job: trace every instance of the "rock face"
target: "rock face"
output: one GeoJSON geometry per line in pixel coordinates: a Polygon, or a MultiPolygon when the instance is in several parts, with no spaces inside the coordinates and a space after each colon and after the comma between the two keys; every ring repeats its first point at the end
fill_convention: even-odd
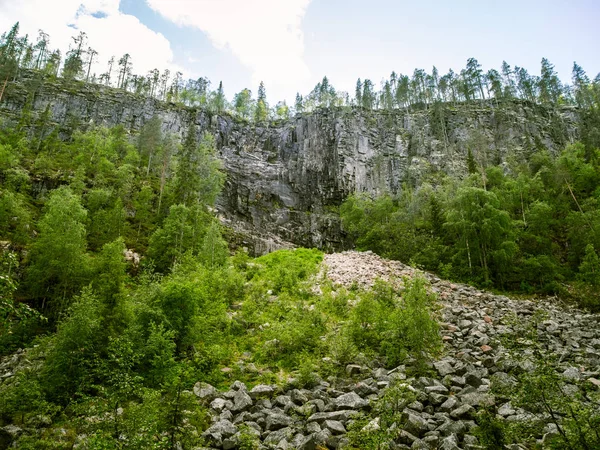
{"type": "Polygon", "coordinates": [[[555,110],[520,101],[506,103],[500,106],[486,103],[452,106],[446,105],[436,110],[406,111],[366,111],[353,108],[325,109],[294,117],[287,121],[256,125],[235,118],[140,97],[115,89],[81,83],[64,84],[61,80],[38,82],[26,79],[9,85],[0,109],[0,119],[18,120],[30,97],[32,117],[39,120],[47,110],[49,123],[59,127],[66,135],[74,128],[91,124],[120,125],[134,132],[155,114],[162,118],[164,132],[183,135],[191,122],[196,125],[198,134],[208,131],[215,135],[219,153],[227,173],[226,186],[217,206],[223,220],[241,233],[255,236],[254,241],[246,243],[257,254],[294,244],[331,250],[342,248],[345,244],[336,209],[348,195],[357,192],[378,193],[399,191],[404,183],[417,183],[427,173],[438,171],[454,174],[466,172],[467,147],[480,159],[486,159],[491,163],[502,163],[510,156],[525,160],[535,149],[546,148],[556,153],[567,143],[577,139],[576,111],[568,108],[555,110]]]}

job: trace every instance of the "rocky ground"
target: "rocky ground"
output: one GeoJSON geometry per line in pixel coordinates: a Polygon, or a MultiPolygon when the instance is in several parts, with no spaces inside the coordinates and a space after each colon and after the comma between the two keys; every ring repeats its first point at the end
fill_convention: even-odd
{"type": "MultiPolygon", "coordinates": [[[[534,339],[540,351],[558,356],[558,371],[568,383],[587,383],[600,390],[600,316],[586,313],[560,304],[557,299],[519,300],[484,292],[468,286],[444,281],[430,274],[424,274],[440,302],[439,316],[444,349],[443,355],[431,365],[431,376],[414,378],[407,375],[405,365],[389,370],[364,364],[348,364],[345,379],[321,381],[311,389],[284,388],[273,385],[258,385],[251,388],[236,380],[227,392],[221,392],[209,385],[198,383],[193,392],[209,409],[214,421],[204,435],[212,448],[225,449],[243,448],[244,443],[258,438],[261,448],[295,449],[342,448],[348,443],[347,432],[361,412],[370,415],[366,431],[381,427],[374,405],[384,396],[389,386],[403,383],[417,398],[403,409],[400,437],[394,443],[395,448],[441,449],[446,450],[483,448],[473,434],[475,414],[483,408],[490,408],[500,420],[516,422],[529,419],[529,413],[511,404],[507,397],[494,394],[496,387],[512,388],[516,383],[515,373],[532,370],[533,362],[528,357],[530,339],[534,339]],[[505,345],[510,336],[522,347],[516,357],[505,345]]],[[[372,253],[345,252],[325,256],[322,273],[335,283],[351,288],[372,286],[377,278],[401,283],[402,277],[415,275],[415,269],[397,262],[385,260],[372,253]]],[[[22,356],[16,354],[0,363],[0,378],[10,377],[22,356]]],[[[537,439],[542,443],[558,431],[551,424],[537,439]]]]}
{"type": "MultiPolygon", "coordinates": [[[[453,450],[482,448],[470,431],[475,427],[474,416],[483,407],[492,408],[502,420],[517,421],[528,418],[528,413],[491,393],[492,385],[513,386],[517,381],[510,373],[519,365],[525,370],[531,369],[527,358],[511,359],[501,343],[501,336],[521,333],[523,324],[533,323],[542,349],[560,356],[560,371],[567,380],[586,381],[600,387],[600,317],[559,305],[556,298],[541,300],[517,300],[480,291],[468,286],[444,281],[430,274],[424,274],[440,301],[441,331],[445,345],[444,355],[431,367],[436,376],[413,378],[406,377],[404,365],[392,370],[353,364],[346,367],[347,379],[334,384],[323,381],[313,389],[281,390],[274,386],[260,385],[250,389],[240,382],[234,383],[229,391],[220,394],[212,386],[198,384],[194,390],[197,396],[209,405],[214,415],[214,424],[203,434],[218,448],[229,449],[238,448],[244,433],[257,436],[266,448],[294,449],[343,448],[348,441],[345,435],[354,418],[362,412],[368,412],[374,403],[384,395],[390,383],[402,380],[418,398],[404,409],[404,429],[396,443],[396,448],[412,448],[453,450]]],[[[415,275],[415,269],[397,262],[383,259],[372,253],[345,252],[324,256],[323,273],[335,283],[351,288],[356,287],[369,288],[378,277],[393,282],[401,282],[402,277],[415,275]]],[[[547,439],[557,431],[550,425],[542,439],[547,439]]],[[[380,427],[376,416],[367,428],[380,427]]]]}

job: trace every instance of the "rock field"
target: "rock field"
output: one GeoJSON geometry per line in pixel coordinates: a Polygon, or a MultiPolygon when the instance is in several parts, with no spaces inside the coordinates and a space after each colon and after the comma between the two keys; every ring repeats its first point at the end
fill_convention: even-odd
{"type": "MultiPolygon", "coordinates": [[[[345,379],[328,382],[324,380],[311,389],[287,389],[272,385],[259,385],[251,388],[236,380],[227,392],[221,392],[207,384],[197,383],[193,390],[200,402],[208,406],[213,417],[213,424],[203,433],[212,448],[227,449],[239,448],[243,439],[253,435],[260,439],[261,448],[296,449],[343,448],[348,441],[346,433],[354,418],[362,412],[368,413],[390,384],[404,383],[418,398],[403,410],[403,430],[394,444],[396,448],[440,449],[445,450],[483,448],[472,433],[475,415],[482,408],[490,408],[501,420],[518,421],[530,418],[529,413],[512,405],[508,399],[491,393],[494,386],[510,388],[516,384],[515,373],[531,370],[533,365],[527,357],[526,324],[534,331],[540,350],[558,356],[558,370],[564,379],[593,384],[600,390],[600,316],[587,313],[559,304],[558,299],[518,300],[484,292],[468,286],[444,281],[430,274],[424,274],[440,302],[439,316],[444,349],[443,355],[432,366],[431,377],[410,378],[404,365],[391,370],[362,364],[347,365],[345,379]],[[512,335],[524,345],[520,357],[516,358],[502,345],[503,337],[512,335]]],[[[414,276],[416,270],[397,262],[385,260],[372,253],[345,252],[324,256],[323,272],[335,283],[350,287],[369,287],[377,277],[393,281],[406,276],[414,276]]],[[[0,363],[0,378],[10,377],[20,356],[16,354],[0,363]]],[[[544,435],[536,437],[542,442],[557,431],[550,425],[544,435]]],[[[366,429],[376,429],[381,425],[375,416],[366,429]]]]}
{"type": "MultiPolygon", "coordinates": [[[[323,381],[313,389],[292,389],[284,392],[274,386],[260,385],[250,389],[240,382],[234,383],[229,391],[220,393],[210,386],[198,384],[193,392],[209,405],[214,415],[214,424],[204,433],[216,448],[231,449],[238,447],[241,425],[259,438],[266,448],[295,449],[344,448],[346,429],[356,415],[370,410],[372,404],[384,394],[389,384],[396,381],[408,384],[418,399],[404,409],[405,425],[395,448],[441,449],[446,450],[483,448],[469,431],[475,426],[474,416],[480,408],[489,407],[505,420],[516,421],[528,418],[528,413],[493,395],[490,388],[494,384],[511,387],[517,380],[509,373],[520,365],[527,371],[528,360],[511,360],[499,342],[501,336],[519,332],[518,324],[527,323],[532,317],[539,318],[535,325],[543,350],[560,355],[560,370],[566,379],[585,380],[600,387],[600,317],[558,305],[556,299],[533,301],[512,299],[483,292],[471,287],[444,281],[430,274],[425,274],[440,302],[441,331],[445,345],[444,356],[432,364],[437,377],[408,378],[402,365],[392,370],[353,364],[346,367],[347,378],[335,385],[323,381]]],[[[346,252],[324,256],[324,271],[333,282],[346,286],[370,287],[377,278],[393,281],[415,274],[415,269],[395,261],[385,260],[372,253],[346,252]]],[[[379,422],[376,418],[368,426],[378,428],[379,422]]],[[[546,438],[556,432],[550,425],[546,438]]]]}

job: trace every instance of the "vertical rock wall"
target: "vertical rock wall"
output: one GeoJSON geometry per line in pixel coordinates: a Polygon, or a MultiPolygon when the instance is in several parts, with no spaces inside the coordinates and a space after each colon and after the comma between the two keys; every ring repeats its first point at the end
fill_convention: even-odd
{"type": "Polygon", "coordinates": [[[257,126],[227,115],[220,115],[140,97],[115,89],[75,82],[51,81],[36,82],[26,79],[9,86],[0,108],[0,119],[7,125],[18,120],[25,109],[31,110],[34,119],[47,112],[53,127],[58,127],[66,138],[75,127],[98,125],[112,126],[120,124],[133,133],[155,114],[162,118],[164,132],[183,135],[192,120],[200,134],[207,130],[215,135],[219,153],[227,173],[226,186],[217,206],[223,220],[239,233],[241,241],[258,254],[289,245],[316,246],[328,250],[344,247],[344,239],[336,209],[348,195],[357,192],[373,194],[400,191],[404,183],[417,184],[428,174],[439,171],[451,174],[466,173],[466,156],[469,148],[477,159],[502,164],[508,157],[525,160],[534,151],[544,147],[555,154],[578,137],[576,111],[572,108],[557,110],[519,101],[499,105],[484,103],[442,107],[429,110],[367,111],[351,109],[320,110],[284,121],[257,126]]]}

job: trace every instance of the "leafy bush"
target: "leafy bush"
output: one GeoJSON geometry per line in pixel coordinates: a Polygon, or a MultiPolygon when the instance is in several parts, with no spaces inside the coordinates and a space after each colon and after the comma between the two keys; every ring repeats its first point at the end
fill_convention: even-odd
{"type": "Polygon", "coordinates": [[[441,349],[441,341],[438,324],[434,316],[435,296],[427,292],[425,278],[418,276],[413,279],[404,279],[404,291],[398,293],[392,285],[380,282],[376,286],[372,293],[365,293],[350,314],[350,321],[344,326],[358,349],[370,351],[372,354],[384,356],[391,367],[405,360],[409,355],[415,359],[419,369],[429,356],[441,349]]]}

